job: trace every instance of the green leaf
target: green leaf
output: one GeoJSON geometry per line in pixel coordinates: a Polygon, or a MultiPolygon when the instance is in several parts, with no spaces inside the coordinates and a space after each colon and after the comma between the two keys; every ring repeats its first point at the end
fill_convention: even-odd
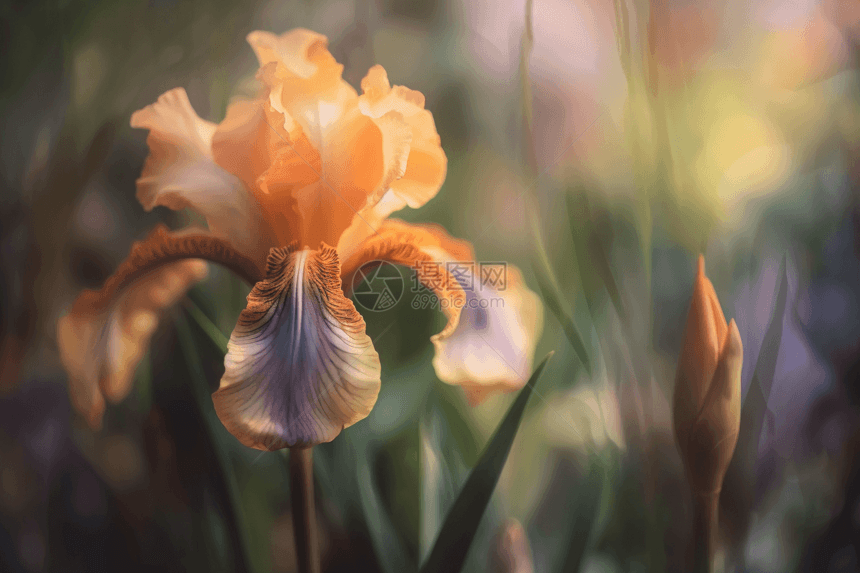
{"type": "Polygon", "coordinates": [[[590,376],[592,374],[590,362],[586,348],[581,335],[579,333],[571,316],[566,313],[557,294],[558,290],[554,283],[553,277],[544,273],[537,264],[533,264],[533,268],[541,295],[547,307],[561,324],[566,337],[590,376]]]}
{"type": "Polygon", "coordinates": [[[604,494],[610,490],[607,481],[608,472],[603,469],[599,463],[591,463],[589,472],[578,486],[578,493],[571,509],[572,521],[569,532],[568,550],[561,572],[566,573],[577,573],[581,568],[587,551],[592,545],[604,500],[604,494]]]}
{"type": "Polygon", "coordinates": [[[140,412],[146,413],[151,409],[153,397],[152,396],[152,358],[150,350],[148,350],[141,361],[136,373],[136,379],[134,387],[137,400],[137,407],[140,412]]]}
{"type": "Polygon", "coordinates": [[[755,460],[774,376],[783,332],[783,321],[787,300],[787,279],[786,262],[784,256],[781,266],[781,277],[777,292],[773,313],[763,339],[752,381],[742,408],[741,422],[738,444],[734,458],[751,465],[755,460]]]}
{"type": "Polygon", "coordinates": [[[415,570],[414,564],[409,557],[398,533],[395,528],[376,487],[370,466],[367,460],[369,452],[359,457],[357,472],[360,498],[363,513],[368,522],[369,531],[376,555],[382,568],[385,573],[407,573],[415,570]]]}
{"type": "Polygon", "coordinates": [[[244,510],[240,501],[239,490],[227,451],[217,433],[220,422],[215,413],[203,367],[189,322],[183,315],[179,315],[175,322],[179,341],[186,359],[192,385],[197,404],[203,418],[218,471],[223,481],[229,504],[228,511],[236,544],[242,571],[253,572],[256,568],[250,548],[249,535],[244,510]]]}
{"type": "Polygon", "coordinates": [[[480,455],[480,446],[475,441],[473,432],[465,421],[464,415],[459,411],[457,401],[452,400],[446,392],[434,392],[429,399],[419,421],[420,459],[421,468],[420,509],[420,536],[419,561],[426,559],[429,555],[447,512],[456,500],[460,485],[467,479],[470,468],[476,464],[480,455]]]}
{"type": "Polygon", "coordinates": [[[787,301],[787,281],[786,260],[783,256],[780,282],[777,290],[774,309],[762,343],[751,384],[742,406],[739,436],[735,452],[726,474],[723,487],[724,495],[731,495],[737,507],[749,508],[746,514],[737,516],[738,521],[737,525],[741,538],[745,537],[751,523],[754,497],[754,473],[760,439],[776,367],[782,336],[784,315],[787,301]]]}
{"type": "Polygon", "coordinates": [[[534,386],[552,354],[551,352],[538,366],[500,424],[476,466],[471,472],[457,499],[448,514],[428,558],[421,569],[421,573],[457,573],[461,571],[479,525],[488,505],[510,451],[534,386]]]}
{"type": "Polygon", "coordinates": [[[190,297],[183,298],[183,305],[188,313],[195,321],[201,329],[225,355],[228,350],[227,346],[228,342],[228,338],[197,305],[190,297]]]}

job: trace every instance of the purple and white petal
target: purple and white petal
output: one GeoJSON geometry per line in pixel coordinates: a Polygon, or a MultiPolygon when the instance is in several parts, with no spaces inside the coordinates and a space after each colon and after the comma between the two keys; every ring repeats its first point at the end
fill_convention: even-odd
{"type": "Polygon", "coordinates": [[[537,295],[526,287],[518,269],[507,264],[505,284],[494,287],[475,279],[473,288],[467,291],[467,298],[456,329],[449,337],[431,339],[436,349],[433,365],[440,380],[447,383],[462,386],[466,392],[468,401],[473,405],[481,404],[491,393],[515,391],[523,387],[530,374],[536,345],[542,331],[543,321],[542,305],[537,295]]]}
{"type": "Polygon", "coordinates": [[[219,389],[213,395],[216,412],[228,430],[247,446],[263,450],[310,446],[332,440],[345,428],[366,417],[376,401],[380,386],[380,367],[378,355],[365,331],[364,320],[341,291],[340,264],[335,249],[322,244],[319,251],[299,250],[294,247],[272,249],[268,261],[267,278],[254,287],[229,341],[224,373],[219,389]]]}

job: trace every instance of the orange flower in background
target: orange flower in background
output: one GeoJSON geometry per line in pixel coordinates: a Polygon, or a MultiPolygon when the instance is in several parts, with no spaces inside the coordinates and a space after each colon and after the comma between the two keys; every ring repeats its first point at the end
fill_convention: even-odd
{"type": "Polygon", "coordinates": [[[494,550],[491,555],[492,571],[499,573],[534,573],[534,567],[531,549],[527,535],[521,523],[515,519],[508,519],[499,528],[494,541],[494,550]]]}
{"type": "Polygon", "coordinates": [[[713,286],[705,274],[704,257],[700,257],[677,370],[673,409],[675,432],[689,481],[694,493],[699,495],[716,496],[721,489],[724,476],[736,446],[740,424],[741,402],[741,374],[743,358],[742,341],[734,319],[727,323],[713,286]]]}
{"type": "Polygon", "coordinates": [[[383,261],[415,267],[422,263],[438,263],[448,279],[440,283],[419,272],[417,277],[441,299],[448,325],[432,339],[435,347],[434,366],[444,382],[465,386],[472,402],[479,402],[488,392],[520,389],[528,375],[542,323],[542,307],[516,270],[509,266],[507,287],[471,291],[445,270],[445,262],[474,260],[471,246],[433,225],[415,225],[387,218],[402,207],[418,208],[434,197],[445,179],[447,160],[422,93],[391,85],[383,68],[374,66],[361,83],[362,96],[341,78],[342,68],[328,52],[326,37],[299,28],[281,36],[255,31],[247,37],[260,62],[258,98],[233,102],[219,125],[198,118],[182,88],[172,90],[132,116],[131,126],[149,129],[150,154],[136,188],[143,207],[191,208],[205,217],[208,229],[188,229],[172,233],[161,227],[133,247],[131,255],[99,291],[85,291],[58,325],[61,358],[68,372],[73,403],[95,427],[100,423],[106,398],[114,402],[127,395],[135,369],[162,314],[206,273],[198,258],[225,266],[255,285],[229,341],[223,379],[213,398],[220,420],[243,444],[263,450],[312,445],[333,439],[344,428],[368,416],[380,388],[380,361],[361,317],[348,297],[352,274],[368,261],[383,261]],[[497,305],[466,304],[482,298],[496,298],[497,305]]]}

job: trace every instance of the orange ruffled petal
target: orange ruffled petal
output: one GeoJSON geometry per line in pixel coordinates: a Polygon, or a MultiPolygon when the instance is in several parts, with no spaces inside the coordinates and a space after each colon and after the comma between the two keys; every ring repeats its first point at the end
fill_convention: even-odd
{"type": "Polygon", "coordinates": [[[390,86],[386,72],[382,66],[373,66],[362,81],[363,95],[359,97],[359,108],[364,115],[374,118],[383,118],[393,113],[399,114],[410,129],[411,137],[406,167],[401,176],[380,187],[384,192],[371,197],[367,206],[358,212],[347,229],[342,234],[338,243],[338,251],[343,255],[352,253],[362,241],[376,232],[387,217],[405,207],[418,208],[434,197],[439,191],[447,173],[447,158],[443,150],[431,112],[424,109],[425,98],[421,93],[402,86],[390,86]]]}
{"type": "Polygon", "coordinates": [[[204,215],[213,234],[229,240],[242,252],[263,262],[273,239],[265,222],[260,206],[239,178],[224,169],[215,162],[212,152],[212,141],[217,126],[198,117],[191,105],[184,89],[177,88],[164,93],[157,102],[133,113],[130,126],[150,130],[147,142],[151,151],[137,182],[137,197],[146,210],[151,210],[157,205],[177,210],[189,207],[204,215]]]}
{"type": "Polygon", "coordinates": [[[173,234],[160,225],[144,240],[134,244],[128,257],[99,291],[87,290],[80,294],[68,313],[58,321],[58,343],[61,360],[69,375],[70,393],[73,405],[93,427],[99,427],[105,406],[105,397],[114,402],[123,399],[130,390],[135,369],[144,355],[163,312],[175,304],[193,284],[206,276],[206,266],[203,261],[190,259],[206,259],[223,265],[252,281],[263,274],[253,261],[242,255],[226,242],[205,232],[173,234]]]}
{"type": "Polygon", "coordinates": [[[194,284],[206,276],[206,265],[201,261],[190,260],[172,263],[158,268],[133,283],[118,301],[108,305],[99,291],[85,291],[78,298],[67,315],[60,319],[58,326],[58,341],[61,359],[69,375],[70,395],[74,408],[84,415],[91,427],[99,427],[105,406],[105,397],[116,403],[129,393],[137,365],[145,354],[152,336],[165,309],[173,305],[194,284]]]}
{"type": "Polygon", "coordinates": [[[391,110],[368,116],[359,108],[357,93],[341,78],[342,68],[328,52],[326,37],[299,28],[280,36],[256,31],[247,37],[262,66],[257,76],[263,86],[263,94],[258,100],[233,104],[217,134],[214,146],[218,163],[239,176],[253,189],[269,215],[269,224],[278,230],[278,238],[283,242],[288,234],[276,217],[285,217],[290,223],[290,238],[305,246],[322,242],[336,244],[343,233],[363,210],[379,201],[383,195],[406,171],[413,129],[399,112],[391,110]]]}
{"type": "Polygon", "coordinates": [[[360,270],[367,271],[367,265],[375,261],[383,261],[416,269],[418,280],[434,293],[441,302],[440,306],[448,321],[445,328],[432,339],[443,338],[452,334],[458,325],[461,311],[466,302],[466,293],[453,275],[449,273],[445,264],[437,264],[441,253],[462,258],[457,260],[467,260],[471,258],[471,246],[466,242],[451,238],[440,226],[430,224],[418,225],[396,220],[387,220],[380,227],[377,233],[365,240],[344,263],[342,275],[345,292],[350,292],[361,279],[356,273],[360,270]]]}
{"type": "MultiPolygon", "coordinates": [[[[327,145],[323,152],[323,170],[321,179],[294,192],[305,231],[302,237],[303,244],[314,244],[319,241],[337,245],[340,237],[366,206],[384,193],[384,189],[403,173],[409,149],[409,130],[398,116],[393,114],[375,121],[359,113],[356,108],[330,130],[327,145]]],[[[355,224],[367,224],[360,220],[355,224]]]]}
{"type": "Polygon", "coordinates": [[[390,187],[410,208],[419,208],[437,194],[445,178],[447,170],[447,158],[441,146],[441,141],[436,129],[432,114],[424,108],[425,98],[420,92],[401,86],[391,87],[386,72],[382,66],[376,65],[369,70],[361,85],[364,93],[359,99],[359,107],[365,115],[375,118],[382,117],[394,111],[400,114],[412,130],[411,147],[405,172],[402,177],[391,183],[390,187]]]}
{"type": "Polygon", "coordinates": [[[263,82],[275,93],[278,84],[284,85],[278,105],[301,125],[317,149],[322,149],[326,131],[337,123],[348,107],[354,106],[358,94],[342,77],[343,66],[337,63],[327,48],[328,42],[326,37],[305,29],[294,29],[279,36],[263,31],[256,31],[249,34],[247,39],[258,58],[263,82]],[[263,75],[263,70],[271,70],[263,75]]]}
{"type": "Polygon", "coordinates": [[[213,137],[212,148],[215,161],[226,170],[240,178],[259,204],[267,223],[274,232],[278,246],[288,244],[301,236],[301,223],[295,200],[292,195],[293,190],[317,180],[321,167],[320,157],[297,122],[287,115],[273,108],[268,98],[263,97],[258,99],[238,101],[229,105],[225,119],[218,126],[213,137]]]}
{"type": "Polygon", "coordinates": [[[377,232],[363,241],[358,247],[350,247],[350,254],[343,267],[345,290],[352,286],[356,271],[366,264],[379,260],[412,267],[418,270],[418,279],[442,301],[440,305],[448,320],[446,327],[431,338],[436,351],[433,363],[440,381],[464,387],[471,404],[477,404],[493,393],[513,391],[522,387],[530,373],[536,344],[542,330],[543,318],[542,306],[537,295],[527,288],[518,269],[506,264],[504,285],[493,286],[487,277],[476,276],[475,258],[470,244],[450,237],[441,227],[434,225],[415,225],[396,220],[386,220],[380,224],[377,232]],[[456,266],[460,279],[453,274],[456,266]]]}

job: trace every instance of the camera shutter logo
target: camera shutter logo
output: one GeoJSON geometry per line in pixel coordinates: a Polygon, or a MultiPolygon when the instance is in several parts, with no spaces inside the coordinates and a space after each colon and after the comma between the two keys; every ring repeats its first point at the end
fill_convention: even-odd
{"type": "Polygon", "coordinates": [[[394,265],[386,261],[374,260],[364,264],[354,273],[352,283],[354,298],[359,305],[369,311],[379,312],[391,309],[398,303],[404,293],[404,281],[399,269],[394,265]]]}

